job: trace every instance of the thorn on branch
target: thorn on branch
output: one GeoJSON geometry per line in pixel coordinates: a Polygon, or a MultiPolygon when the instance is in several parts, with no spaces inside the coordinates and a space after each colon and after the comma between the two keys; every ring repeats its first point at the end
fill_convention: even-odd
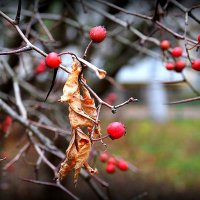
{"type": "Polygon", "coordinates": [[[19,0],[18,3],[17,13],[15,19],[15,25],[18,25],[20,21],[21,9],[21,0],[19,0]]]}
{"type": "Polygon", "coordinates": [[[153,17],[152,16],[152,21],[155,22],[155,21],[159,21],[160,16],[159,15],[159,6],[160,0],[156,0],[156,5],[153,17]]]}
{"type": "Polygon", "coordinates": [[[58,68],[55,68],[54,70],[53,77],[50,88],[44,101],[45,103],[48,98],[53,88],[55,83],[56,77],[58,70],[58,68]]]}

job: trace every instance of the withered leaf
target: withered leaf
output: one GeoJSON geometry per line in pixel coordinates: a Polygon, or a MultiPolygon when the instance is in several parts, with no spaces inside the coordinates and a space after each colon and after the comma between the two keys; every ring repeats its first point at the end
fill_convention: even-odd
{"type": "Polygon", "coordinates": [[[72,131],[72,138],[68,147],[66,151],[66,159],[62,163],[60,169],[58,173],[59,178],[61,179],[69,173],[73,169],[75,170],[74,177],[74,183],[76,184],[82,166],[86,166],[85,167],[90,174],[93,174],[97,172],[97,170],[92,169],[87,162],[88,157],[91,150],[91,141],[90,136],[93,128],[95,126],[94,135],[100,135],[100,122],[96,123],[97,113],[97,109],[95,105],[95,101],[94,100],[87,89],[83,84],[79,82],[80,78],[85,84],[86,81],[81,74],[81,65],[78,60],[74,59],[72,66],[72,73],[69,75],[67,80],[63,89],[63,94],[60,100],[62,102],[67,102],[69,106],[69,118],[72,131]],[[84,133],[81,129],[85,127],[88,132],[84,133]]]}
{"type": "Polygon", "coordinates": [[[97,172],[97,170],[92,169],[87,162],[88,157],[91,149],[91,143],[90,138],[79,129],[76,129],[73,134],[73,136],[66,152],[66,159],[61,164],[60,171],[59,169],[58,176],[61,179],[63,179],[74,167],[75,171],[74,178],[74,182],[76,185],[78,178],[78,176],[80,172],[82,166],[84,165],[89,172],[89,173],[93,174],[97,172]]]}
{"type": "Polygon", "coordinates": [[[59,179],[63,179],[74,167],[76,165],[77,151],[75,143],[75,132],[72,132],[72,138],[68,147],[66,151],[66,158],[61,164],[61,166],[59,170],[58,175],[59,179]]]}
{"type": "Polygon", "coordinates": [[[72,128],[72,129],[76,129],[77,127],[86,126],[93,126],[94,122],[95,124],[95,119],[91,116],[87,114],[83,108],[82,103],[82,98],[80,92],[80,88],[78,80],[79,79],[79,75],[81,71],[81,65],[79,61],[77,60],[75,60],[72,64],[72,72],[69,76],[67,80],[63,89],[63,94],[61,97],[60,101],[63,102],[67,102],[69,105],[69,114],[70,124],[72,128]]]}

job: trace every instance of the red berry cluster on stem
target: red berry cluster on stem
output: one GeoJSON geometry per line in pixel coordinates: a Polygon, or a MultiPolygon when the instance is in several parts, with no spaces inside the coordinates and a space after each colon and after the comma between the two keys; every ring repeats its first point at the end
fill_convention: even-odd
{"type": "Polygon", "coordinates": [[[116,167],[121,170],[124,171],[128,170],[129,166],[128,167],[128,162],[122,159],[119,159],[114,156],[109,154],[106,152],[102,152],[99,157],[99,160],[102,162],[106,163],[106,167],[105,169],[107,173],[111,174],[115,172],[116,171],[116,167]]]}
{"type": "MultiPolygon", "coordinates": [[[[177,58],[182,56],[183,52],[182,48],[178,46],[175,46],[171,51],[171,55],[174,61],[175,62],[170,61],[165,64],[165,68],[168,70],[172,71],[173,70],[177,72],[182,72],[183,70],[186,66],[186,62],[182,60],[174,60],[177,58]]],[[[197,71],[200,71],[200,59],[196,59],[191,62],[191,68],[197,71]]],[[[170,42],[168,40],[164,40],[160,42],[160,48],[165,51],[166,50],[168,50],[170,46],[170,42]]],[[[200,33],[197,37],[198,45],[200,42],[200,33]]],[[[189,50],[193,49],[196,45],[189,49],[187,50],[189,50]]]]}

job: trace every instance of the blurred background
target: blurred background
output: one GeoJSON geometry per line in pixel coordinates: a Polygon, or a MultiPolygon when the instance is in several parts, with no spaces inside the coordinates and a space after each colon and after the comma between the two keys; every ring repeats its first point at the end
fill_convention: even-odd
{"type": "MultiPolygon", "coordinates": [[[[182,35],[187,34],[187,37],[196,40],[199,30],[200,17],[199,6],[199,1],[182,1],[114,0],[106,1],[100,0],[64,1],[48,0],[22,1],[21,19],[19,26],[23,32],[32,43],[47,53],[54,51],[57,52],[70,51],[82,57],[89,42],[89,29],[94,26],[103,25],[107,30],[107,38],[101,43],[91,45],[86,60],[107,71],[108,77],[100,81],[93,72],[86,71],[85,75],[91,88],[106,102],[116,105],[125,101],[132,96],[140,101],[120,107],[115,115],[105,107],[100,114],[103,135],[106,134],[106,128],[109,123],[115,121],[122,121],[126,127],[126,136],[119,140],[105,139],[107,150],[112,155],[123,158],[137,168],[136,172],[130,169],[125,172],[118,170],[112,174],[106,173],[105,168],[106,164],[99,161],[98,157],[99,153],[105,151],[105,147],[100,143],[95,143],[96,155],[93,165],[99,169],[99,177],[109,183],[111,199],[125,199],[129,200],[144,199],[199,199],[200,172],[200,137],[199,128],[200,110],[198,101],[169,105],[169,102],[200,96],[200,76],[199,72],[192,70],[187,55],[181,58],[188,64],[182,73],[166,70],[163,64],[172,59],[169,55],[164,54],[159,45],[159,41],[166,39],[170,41],[171,47],[180,46],[185,50],[185,41],[173,35],[176,33],[182,35]],[[173,33],[164,29],[144,16],[156,16],[158,21],[170,29],[173,33]],[[147,37],[155,38],[155,42],[146,41],[135,34],[135,29],[147,37]],[[189,15],[187,27],[185,23],[186,10],[195,7],[192,11],[193,17],[189,15]],[[139,13],[143,16],[138,16],[128,14],[124,11],[139,13]],[[155,15],[155,8],[158,3],[157,15],[155,15]],[[120,7],[121,11],[112,5],[120,7]]],[[[70,131],[66,106],[57,101],[62,94],[62,88],[68,75],[59,69],[54,87],[47,102],[43,103],[53,78],[53,70],[45,67],[43,62],[44,58],[34,50],[12,55],[0,55],[0,98],[4,100],[14,109],[14,94],[11,76],[5,68],[5,62],[9,65],[19,82],[22,99],[30,120],[61,128],[70,131]]],[[[71,199],[67,194],[57,188],[29,183],[21,180],[22,178],[35,179],[35,164],[37,156],[33,149],[29,149],[28,156],[23,156],[14,164],[6,170],[2,170],[6,163],[14,157],[24,143],[26,130],[14,120],[6,129],[3,125],[8,116],[0,109],[0,158],[6,157],[6,160],[0,162],[0,198],[5,199],[21,199],[25,198],[34,199],[71,199]]],[[[25,45],[21,38],[11,24],[1,17],[0,28],[0,51],[16,49],[25,45]]],[[[73,184],[73,175],[71,174],[65,179],[64,186],[82,199],[99,199],[95,193],[82,177],[80,178],[76,189],[73,184]]],[[[0,0],[0,9],[10,17],[15,18],[18,2],[9,0],[0,0]]],[[[53,181],[53,173],[44,165],[40,165],[39,180],[53,181]]],[[[64,153],[68,144],[64,137],[58,137],[54,142],[64,153]]],[[[69,69],[72,61],[71,57],[67,55],[62,57],[63,65],[69,69]]],[[[198,58],[200,54],[197,47],[190,51],[191,58],[198,58]]],[[[52,139],[57,135],[51,131],[42,129],[43,133],[52,139]]],[[[61,162],[49,154],[49,158],[56,166],[61,162]]]]}

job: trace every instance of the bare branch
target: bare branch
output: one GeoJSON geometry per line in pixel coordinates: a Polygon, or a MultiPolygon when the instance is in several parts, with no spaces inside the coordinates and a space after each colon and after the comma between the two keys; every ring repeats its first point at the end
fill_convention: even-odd
{"type": "Polygon", "coordinates": [[[3,167],[3,170],[6,170],[12,165],[19,160],[23,153],[30,147],[30,143],[29,142],[23,146],[19,151],[16,156],[3,167]]]}
{"type": "Polygon", "coordinates": [[[49,182],[42,181],[29,179],[21,178],[21,180],[32,183],[42,185],[57,187],[64,191],[66,193],[74,199],[77,200],[79,200],[79,198],[72,193],[63,186],[60,184],[60,182],[53,183],[49,182]]]}
{"type": "Polygon", "coordinates": [[[166,103],[167,105],[176,104],[186,103],[200,100],[200,96],[197,97],[189,98],[181,100],[169,102],[170,103],[166,103]]]}

